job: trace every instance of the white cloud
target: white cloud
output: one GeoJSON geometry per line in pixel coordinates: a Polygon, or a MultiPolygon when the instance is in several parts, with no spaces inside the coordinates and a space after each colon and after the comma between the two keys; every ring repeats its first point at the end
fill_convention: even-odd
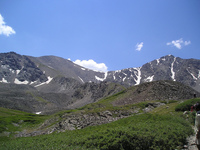
{"type": "Polygon", "coordinates": [[[8,36],[11,34],[15,34],[16,32],[12,29],[13,28],[7,25],[6,24],[4,21],[4,19],[0,13],[0,36],[2,34],[8,36]]]}
{"type": "Polygon", "coordinates": [[[107,72],[108,70],[107,71],[108,67],[103,63],[97,63],[93,60],[92,59],[86,60],[82,60],[82,61],[77,59],[77,60],[73,62],[79,65],[92,70],[97,71],[107,72]]]}
{"type": "Polygon", "coordinates": [[[167,45],[171,45],[176,47],[176,48],[180,49],[184,46],[186,46],[192,43],[190,42],[192,41],[183,41],[183,39],[181,38],[178,40],[174,40],[170,42],[167,43],[167,45]]]}
{"type": "Polygon", "coordinates": [[[192,43],[190,42],[192,41],[186,41],[184,42],[185,46],[186,46],[192,43]]]}
{"type": "Polygon", "coordinates": [[[142,41],[141,43],[137,43],[136,46],[135,46],[137,51],[141,51],[142,48],[144,43],[142,41]]]}

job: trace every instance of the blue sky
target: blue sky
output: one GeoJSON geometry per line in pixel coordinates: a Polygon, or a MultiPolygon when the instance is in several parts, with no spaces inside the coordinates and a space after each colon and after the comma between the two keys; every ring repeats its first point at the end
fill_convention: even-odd
{"type": "Polygon", "coordinates": [[[0,52],[5,52],[14,51],[20,54],[35,56],[53,55],[61,57],[87,65],[91,66],[94,70],[101,69],[111,71],[134,67],[139,67],[148,62],[169,54],[186,59],[191,58],[200,59],[200,53],[199,49],[200,43],[200,0],[0,0],[0,52]]]}

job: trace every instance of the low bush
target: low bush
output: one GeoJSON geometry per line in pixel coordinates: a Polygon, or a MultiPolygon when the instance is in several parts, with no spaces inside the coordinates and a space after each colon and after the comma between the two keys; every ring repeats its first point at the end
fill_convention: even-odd
{"type": "Polygon", "coordinates": [[[104,128],[106,129],[99,132],[94,132],[90,135],[83,138],[77,143],[84,146],[88,148],[95,148],[107,150],[115,150],[120,149],[137,150],[146,149],[150,150],[159,149],[176,149],[178,145],[186,144],[186,137],[194,132],[189,125],[184,119],[179,117],[165,116],[146,114],[145,115],[135,116],[131,118],[127,119],[123,119],[119,121],[114,128],[104,128]]]}
{"type": "Polygon", "coordinates": [[[194,99],[187,100],[181,103],[176,106],[175,111],[190,111],[191,106],[197,103],[198,101],[200,104],[200,99],[198,98],[194,99]]]}

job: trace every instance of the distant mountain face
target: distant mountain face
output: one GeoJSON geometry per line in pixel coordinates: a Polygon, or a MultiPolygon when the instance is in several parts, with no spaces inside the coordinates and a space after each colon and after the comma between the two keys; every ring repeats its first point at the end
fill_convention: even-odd
{"type": "Polygon", "coordinates": [[[61,110],[71,109],[80,107],[85,105],[91,103],[95,102],[102,98],[112,95],[121,91],[125,88],[114,83],[102,82],[100,84],[94,83],[89,83],[81,84],[73,79],[61,77],[57,77],[52,80],[50,84],[48,84],[49,90],[47,86],[43,89],[41,88],[39,92],[35,87],[28,85],[8,83],[0,83],[0,107],[15,109],[32,113],[47,114],[51,114],[61,110]]]}
{"type": "Polygon", "coordinates": [[[43,71],[38,68],[27,56],[22,56],[17,54],[13,52],[9,53],[4,53],[0,54],[0,78],[1,82],[9,83],[24,84],[31,84],[34,82],[38,82],[40,83],[45,82],[48,80],[46,76],[43,72],[43,71]]]}
{"type": "MultiPolygon", "coordinates": [[[[192,98],[195,91],[195,90],[200,92],[200,60],[190,59],[182,59],[171,55],[165,56],[147,63],[140,67],[136,68],[132,68],[115,71],[103,72],[98,72],[90,70],[75,64],[69,60],[54,56],[33,57],[20,55],[13,52],[8,53],[0,53],[0,107],[16,109],[34,113],[50,114],[60,110],[77,108],[97,101],[105,97],[112,95],[125,89],[125,87],[136,85],[137,90],[131,98],[123,99],[115,103],[114,105],[122,105],[125,100],[127,104],[132,102],[143,101],[147,99],[179,99],[192,98]],[[181,82],[195,89],[194,91],[187,87],[181,88],[183,85],[177,86],[177,83],[165,82],[152,82],[153,81],[168,80],[181,82]],[[164,94],[167,89],[169,94],[164,94]],[[147,82],[151,82],[153,84],[148,84],[147,82]]],[[[199,95],[198,92],[195,94],[199,95]]]]}
{"type": "Polygon", "coordinates": [[[13,52],[8,53],[0,53],[0,82],[22,84],[26,84],[31,85],[39,89],[45,89],[47,93],[47,91],[51,89],[49,85],[51,81],[55,83],[50,85],[57,85],[55,78],[60,77],[71,78],[82,84],[89,82],[99,83],[103,81],[113,82],[128,86],[138,85],[142,83],[160,80],[168,80],[177,81],[188,85],[198,91],[200,91],[200,60],[194,59],[183,59],[169,55],[160,58],[147,63],[140,67],[136,68],[131,68],[115,71],[110,71],[105,73],[93,71],[80,66],[75,64],[69,60],[54,56],[33,57],[29,56],[22,56],[13,52]]]}
{"type": "Polygon", "coordinates": [[[180,82],[185,84],[193,88],[198,91],[200,91],[200,60],[194,59],[182,59],[178,57],[175,57],[171,55],[168,55],[152,61],[143,65],[142,67],[136,68],[125,69],[118,71],[116,71],[108,72],[108,75],[106,79],[108,81],[112,81],[117,82],[122,84],[135,85],[139,85],[137,84],[148,82],[162,80],[170,80],[180,82]]]}

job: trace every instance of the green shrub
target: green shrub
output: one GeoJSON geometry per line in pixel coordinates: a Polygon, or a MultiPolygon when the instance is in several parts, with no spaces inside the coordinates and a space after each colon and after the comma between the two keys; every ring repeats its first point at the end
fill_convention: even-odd
{"type": "Polygon", "coordinates": [[[200,100],[198,97],[197,99],[193,99],[187,100],[179,104],[175,107],[175,111],[190,111],[191,106],[197,103],[198,101],[200,104],[200,100]]]}
{"type": "Polygon", "coordinates": [[[77,144],[80,145],[85,146],[88,148],[95,148],[107,150],[115,150],[122,149],[137,150],[146,149],[150,150],[157,149],[176,149],[178,145],[185,144],[187,136],[193,133],[193,131],[189,124],[182,118],[178,117],[143,114],[145,115],[140,115],[132,117],[128,119],[123,119],[115,123],[115,127],[110,128],[106,128],[100,131],[92,132],[92,134],[86,136],[81,138],[77,144]]]}

